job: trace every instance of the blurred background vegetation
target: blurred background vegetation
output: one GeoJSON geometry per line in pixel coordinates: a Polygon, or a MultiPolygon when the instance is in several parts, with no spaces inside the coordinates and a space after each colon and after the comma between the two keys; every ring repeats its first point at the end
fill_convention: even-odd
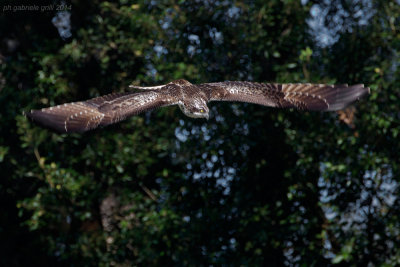
{"type": "Polygon", "coordinates": [[[326,265],[393,266],[400,263],[400,159],[400,111],[400,2],[396,0],[335,0],[331,1],[283,0],[255,1],[127,1],[14,1],[0,5],[0,171],[0,266],[47,266],[217,265],[322,266],[326,265]],[[126,91],[129,84],[157,85],[182,77],[194,83],[230,80],[245,80],[267,82],[363,83],[371,88],[371,94],[343,113],[302,113],[292,110],[275,110],[255,105],[222,103],[211,103],[211,119],[207,121],[187,118],[174,106],[139,115],[119,124],[84,134],[58,135],[31,124],[21,113],[30,109],[86,99],[108,93],[126,91]],[[21,10],[23,5],[37,5],[40,10],[21,10]]]}

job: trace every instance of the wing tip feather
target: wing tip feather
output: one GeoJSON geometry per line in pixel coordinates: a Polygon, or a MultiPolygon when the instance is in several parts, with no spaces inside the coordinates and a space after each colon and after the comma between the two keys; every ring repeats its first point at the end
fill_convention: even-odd
{"type": "Polygon", "coordinates": [[[59,134],[72,133],[82,133],[86,131],[77,125],[71,125],[71,122],[67,125],[64,118],[60,118],[60,114],[53,114],[42,111],[47,109],[43,109],[41,110],[30,110],[29,112],[25,112],[25,116],[32,121],[38,125],[49,130],[59,134]]]}
{"type": "Polygon", "coordinates": [[[370,89],[369,87],[365,87],[364,84],[354,84],[356,85],[346,86],[340,89],[346,89],[344,90],[339,90],[340,94],[336,95],[336,100],[332,103],[331,104],[327,111],[335,111],[343,109],[350,105],[352,103],[359,100],[370,93],[370,89]]]}
{"type": "Polygon", "coordinates": [[[41,110],[31,110],[28,112],[24,112],[26,117],[35,123],[43,127],[58,133],[66,133],[66,130],[63,128],[61,126],[51,115],[47,114],[41,110]]]}

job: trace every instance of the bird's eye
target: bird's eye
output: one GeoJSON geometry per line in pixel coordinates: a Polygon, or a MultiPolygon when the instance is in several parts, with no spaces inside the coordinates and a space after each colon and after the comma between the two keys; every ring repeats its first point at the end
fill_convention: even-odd
{"type": "Polygon", "coordinates": [[[200,109],[200,113],[204,113],[204,109],[200,109]]]}

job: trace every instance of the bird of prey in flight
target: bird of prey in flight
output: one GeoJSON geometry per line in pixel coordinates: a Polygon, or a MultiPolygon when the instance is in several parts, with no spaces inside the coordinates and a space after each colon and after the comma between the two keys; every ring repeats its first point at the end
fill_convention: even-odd
{"type": "Polygon", "coordinates": [[[26,114],[29,118],[43,126],[61,133],[84,132],[99,127],[119,122],[133,115],[164,106],[178,105],[184,114],[193,118],[209,118],[209,110],[207,103],[211,101],[235,101],[252,103],[267,106],[281,108],[295,108],[301,110],[324,111],[334,111],[342,109],[369,93],[369,88],[365,88],[363,84],[351,85],[301,84],[288,84],[262,83],[239,81],[230,81],[213,83],[193,84],[185,80],[177,80],[164,85],[148,87],[131,86],[129,87],[142,90],[124,93],[115,93],[90,99],[86,101],[68,103],[38,110],[32,110],[26,114]]]}

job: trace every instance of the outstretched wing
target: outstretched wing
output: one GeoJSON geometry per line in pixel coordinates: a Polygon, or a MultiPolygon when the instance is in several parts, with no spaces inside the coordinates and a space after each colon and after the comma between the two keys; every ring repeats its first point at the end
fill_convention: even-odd
{"type": "Polygon", "coordinates": [[[304,110],[327,111],[339,110],[369,93],[369,88],[364,88],[364,85],[360,84],[351,86],[345,85],[306,84],[282,84],[260,83],[233,81],[226,81],[228,82],[210,83],[201,84],[197,85],[207,94],[209,101],[236,101],[253,103],[273,107],[292,107],[304,110]]]}
{"type": "Polygon", "coordinates": [[[26,115],[34,121],[44,126],[62,133],[79,132],[84,132],[88,130],[118,122],[130,116],[146,111],[163,106],[171,105],[176,103],[175,99],[165,92],[149,90],[149,91],[137,93],[121,93],[111,94],[91,99],[86,101],[69,103],[64,104],[39,110],[32,110],[26,115]]]}

